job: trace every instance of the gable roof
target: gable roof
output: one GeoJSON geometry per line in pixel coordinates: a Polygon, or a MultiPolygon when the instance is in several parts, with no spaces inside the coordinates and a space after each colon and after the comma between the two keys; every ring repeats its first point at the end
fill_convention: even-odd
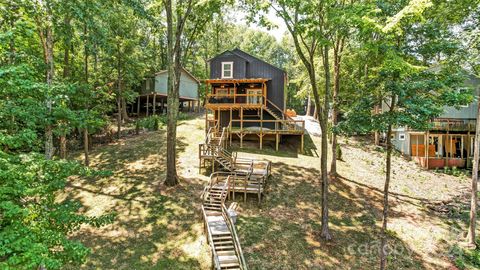
{"type": "Polygon", "coordinates": [[[257,61],[267,65],[284,73],[287,73],[282,69],[277,67],[263,60],[245,52],[237,48],[236,48],[232,50],[228,50],[223,52],[208,60],[208,62],[221,56],[227,53],[230,53],[235,55],[249,62],[257,61]]]}
{"type": "MultiPolygon", "coordinates": [[[[182,71],[186,73],[185,74],[194,80],[199,84],[200,84],[200,80],[198,79],[194,76],[187,70],[183,67],[182,66],[182,71]]],[[[160,75],[168,72],[168,70],[161,70],[155,73],[153,74],[156,75],[160,75]]]]}

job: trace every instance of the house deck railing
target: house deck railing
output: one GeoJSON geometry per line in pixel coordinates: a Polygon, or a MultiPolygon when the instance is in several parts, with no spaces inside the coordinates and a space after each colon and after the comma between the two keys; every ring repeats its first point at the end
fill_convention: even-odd
{"type": "Polygon", "coordinates": [[[475,120],[462,120],[458,121],[454,120],[444,120],[440,121],[433,121],[431,124],[431,130],[453,131],[475,131],[475,120]]]}
{"type": "Polygon", "coordinates": [[[303,133],[305,129],[305,120],[295,120],[291,119],[287,120],[250,120],[232,119],[229,125],[229,132],[238,132],[242,133],[250,131],[255,133],[259,132],[260,133],[303,133]],[[266,126],[269,125],[270,127],[266,126]]]}
{"type": "Polygon", "coordinates": [[[239,94],[233,93],[235,94],[208,94],[207,96],[206,103],[209,104],[241,104],[260,105],[264,104],[266,99],[264,95],[262,94],[239,94]]]}

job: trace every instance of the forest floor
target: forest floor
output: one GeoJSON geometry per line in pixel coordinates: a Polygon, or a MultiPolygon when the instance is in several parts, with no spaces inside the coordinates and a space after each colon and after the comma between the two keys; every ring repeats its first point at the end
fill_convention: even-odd
{"type": "MultiPolygon", "coordinates": [[[[264,201],[260,207],[255,196],[249,197],[244,204],[242,196],[235,196],[239,204],[237,226],[243,250],[250,269],[373,269],[378,267],[378,234],[381,226],[384,174],[384,152],[362,138],[341,140],[344,161],[338,162],[338,172],[342,176],[330,184],[330,228],[334,240],[326,242],[319,237],[321,214],[321,190],[319,162],[320,137],[307,137],[305,155],[297,154],[296,141],[292,138],[282,145],[279,152],[274,151],[274,143],[266,142],[263,151],[258,150],[258,143],[247,143],[245,149],[237,149],[240,156],[272,160],[272,176],[269,180],[264,201]]],[[[196,117],[178,124],[178,173],[181,179],[179,187],[168,188],[162,184],[166,170],[166,129],[124,138],[118,142],[96,147],[91,154],[92,168],[111,171],[114,175],[98,180],[80,178],[72,179],[64,195],[79,200],[84,206],[81,210],[90,216],[116,212],[115,223],[99,228],[84,226],[73,236],[93,250],[82,269],[210,269],[211,261],[208,245],[203,232],[200,194],[208,180],[208,176],[198,173],[198,144],[204,140],[204,118],[196,117]]],[[[396,155],[393,159],[393,176],[391,186],[389,230],[389,269],[456,269],[451,262],[456,250],[451,248],[463,236],[468,216],[467,208],[468,178],[464,176],[452,176],[424,170],[396,155]]],[[[74,158],[83,159],[79,152],[74,158]]]]}

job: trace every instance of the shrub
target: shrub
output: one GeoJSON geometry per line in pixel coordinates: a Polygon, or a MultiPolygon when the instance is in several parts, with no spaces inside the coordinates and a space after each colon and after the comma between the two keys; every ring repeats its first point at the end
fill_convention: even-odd
{"type": "Polygon", "coordinates": [[[155,131],[159,130],[161,126],[165,124],[166,122],[166,117],[157,115],[153,115],[139,120],[140,121],[137,121],[139,128],[143,128],[148,130],[155,131]]]}
{"type": "Polygon", "coordinates": [[[336,146],[336,159],[339,160],[343,160],[342,156],[342,152],[341,147],[338,143],[336,146]]]}
{"type": "Polygon", "coordinates": [[[82,224],[88,224],[94,226],[99,226],[109,223],[113,220],[113,215],[108,215],[97,217],[88,217],[77,213],[81,206],[79,202],[68,199],[59,202],[56,196],[57,192],[63,190],[70,175],[89,175],[93,173],[78,164],[64,161],[46,160],[41,154],[15,155],[0,152],[0,269],[36,269],[40,267],[48,269],[60,269],[66,264],[78,264],[84,261],[90,250],[77,241],[70,240],[66,235],[79,229],[82,224]]]}
{"type": "MultiPolygon", "coordinates": [[[[478,248],[473,250],[461,248],[457,245],[452,248],[452,255],[453,255],[455,259],[454,260],[456,266],[461,269],[479,269],[480,267],[480,249],[478,248]]],[[[478,243],[478,238],[477,241],[478,243]]]]}

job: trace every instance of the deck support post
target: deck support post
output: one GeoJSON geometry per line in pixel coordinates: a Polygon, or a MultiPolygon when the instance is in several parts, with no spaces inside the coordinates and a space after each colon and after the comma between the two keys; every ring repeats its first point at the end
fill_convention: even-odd
{"type": "Polygon", "coordinates": [[[229,127],[229,131],[228,136],[229,134],[230,148],[232,144],[232,136],[231,132],[232,128],[233,112],[231,107],[230,109],[230,118],[229,127]]]}
{"type": "Polygon", "coordinates": [[[240,131],[243,132],[243,107],[242,105],[240,112],[240,131]]]}
{"type": "Polygon", "coordinates": [[[246,135],[242,133],[239,134],[240,142],[240,148],[243,148],[243,137],[246,135]]]}
{"type": "Polygon", "coordinates": [[[141,96],[138,96],[137,99],[137,117],[141,116],[140,115],[140,106],[141,96]]]}
{"type": "Polygon", "coordinates": [[[471,143],[470,134],[470,124],[468,128],[467,136],[466,149],[467,147],[466,156],[466,169],[468,166],[469,154],[471,153],[469,153],[471,149],[470,141],[471,143]]]}
{"type": "Polygon", "coordinates": [[[429,135],[429,131],[427,131],[426,134],[426,142],[425,140],[426,147],[426,151],[425,156],[426,154],[426,160],[425,165],[426,163],[426,167],[427,171],[429,168],[429,146],[430,148],[429,140],[430,136],[429,135]]]}
{"type": "Polygon", "coordinates": [[[445,147],[446,151],[445,156],[445,166],[443,167],[448,167],[449,158],[448,155],[450,153],[451,149],[451,144],[447,143],[449,142],[449,131],[447,128],[447,131],[445,143],[445,147]]]}
{"type": "Polygon", "coordinates": [[[303,155],[304,151],[304,133],[302,133],[301,138],[301,152],[303,155]]]}
{"type": "Polygon", "coordinates": [[[156,113],[156,93],[154,93],[153,100],[153,113],[151,114],[155,115],[156,113]]]}
{"type": "Polygon", "coordinates": [[[263,109],[264,108],[260,109],[260,136],[259,134],[260,138],[260,150],[262,150],[263,146],[263,135],[264,137],[263,130],[263,109]]]}
{"type": "Polygon", "coordinates": [[[209,132],[208,131],[208,109],[205,109],[205,133],[209,132]]]}
{"type": "Polygon", "coordinates": [[[148,118],[149,114],[149,98],[150,94],[147,95],[146,111],[146,115],[148,118]]]}
{"type": "Polygon", "coordinates": [[[276,136],[276,151],[280,150],[279,149],[279,134],[277,131],[276,136]]]}

